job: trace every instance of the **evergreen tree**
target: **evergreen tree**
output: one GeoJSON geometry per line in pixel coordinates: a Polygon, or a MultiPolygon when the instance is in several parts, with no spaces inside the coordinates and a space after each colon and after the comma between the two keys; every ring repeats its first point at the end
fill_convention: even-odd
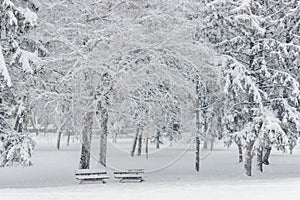
{"type": "Polygon", "coordinates": [[[225,108],[225,117],[223,121],[225,128],[225,136],[228,142],[240,141],[246,150],[245,166],[247,175],[251,176],[252,158],[256,149],[258,153],[258,167],[262,172],[262,152],[264,148],[273,145],[284,151],[288,147],[293,148],[299,135],[300,126],[299,122],[300,118],[298,107],[300,94],[298,82],[294,72],[299,72],[299,1],[284,1],[278,0],[270,1],[248,0],[230,0],[218,1],[213,0],[206,2],[203,14],[204,18],[203,25],[196,34],[195,38],[200,40],[204,36],[205,40],[211,44],[219,54],[223,56],[225,84],[224,90],[227,96],[227,102],[225,108]]]}
{"type": "Polygon", "coordinates": [[[37,65],[40,44],[31,38],[28,34],[31,28],[35,27],[37,24],[37,16],[32,10],[37,11],[37,7],[29,1],[21,1],[17,3],[10,0],[1,0],[0,3],[0,57],[0,107],[1,111],[0,116],[1,120],[0,124],[1,128],[0,155],[0,166],[14,166],[16,165],[27,166],[31,164],[30,158],[35,144],[33,140],[28,135],[23,132],[24,124],[25,126],[28,104],[28,88],[31,81],[28,74],[33,74],[37,65]],[[14,117],[16,118],[14,128],[8,123],[7,118],[14,117]]]}

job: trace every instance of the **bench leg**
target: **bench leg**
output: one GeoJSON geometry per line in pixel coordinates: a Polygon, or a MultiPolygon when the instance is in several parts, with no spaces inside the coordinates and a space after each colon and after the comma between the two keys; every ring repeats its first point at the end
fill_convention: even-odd
{"type": "Polygon", "coordinates": [[[121,183],[125,183],[126,181],[131,182],[137,182],[135,181],[141,182],[143,182],[146,181],[142,178],[134,179],[128,179],[122,178],[118,181],[121,183]]]}
{"type": "Polygon", "coordinates": [[[101,181],[104,185],[106,183],[105,179],[99,179],[97,180],[80,180],[79,184],[86,184],[91,183],[95,183],[99,181],[101,181]]]}
{"type": "Polygon", "coordinates": [[[124,183],[125,179],[121,178],[119,181],[120,183],[124,183]]]}

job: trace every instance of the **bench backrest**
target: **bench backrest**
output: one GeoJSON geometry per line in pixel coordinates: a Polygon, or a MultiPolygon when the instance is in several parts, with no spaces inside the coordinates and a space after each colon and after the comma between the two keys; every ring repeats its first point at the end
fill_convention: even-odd
{"type": "Polygon", "coordinates": [[[108,173],[104,170],[100,169],[80,169],[75,171],[75,175],[83,175],[98,174],[106,174],[108,173]]]}
{"type": "Polygon", "coordinates": [[[119,171],[113,173],[115,174],[137,174],[144,173],[144,170],[142,169],[129,169],[131,170],[123,171],[119,171]]]}

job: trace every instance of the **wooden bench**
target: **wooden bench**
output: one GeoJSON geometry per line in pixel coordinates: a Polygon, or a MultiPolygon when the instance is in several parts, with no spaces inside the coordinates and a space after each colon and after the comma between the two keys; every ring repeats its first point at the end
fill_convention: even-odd
{"type": "Polygon", "coordinates": [[[108,176],[106,171],[99,169],[80,169],[75,172],[75,178],[78,180],[80,180],[80,184],[85,182],[92,181],[102,181],[102,183],[106,183],[105,179],[109,179],[109,176],[108,176]]]}
{"type": "Polygon", "coordinates": [[[114,177],[117,179],[119,179],[119,182],[123,183],[127,181],[134,181],[143,182],[144,180],[142,175],[144,172],[144,170],[142,169],[129,169],[131,170],[124,171],[120,171],[114,172],[114,177]]]}

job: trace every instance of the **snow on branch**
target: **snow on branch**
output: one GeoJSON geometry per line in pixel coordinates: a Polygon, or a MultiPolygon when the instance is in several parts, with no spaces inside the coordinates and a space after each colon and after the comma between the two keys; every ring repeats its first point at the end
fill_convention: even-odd
{"type": "Polygon", "coordinates": [[[6,66],[4,57],[2,52],[2,48],[0,44],[0,75],[2,75],[3,76],[5,81],[6,81],[7,86],[10,87],[12,86],[12,82],[8,71],[6,66]]]}

